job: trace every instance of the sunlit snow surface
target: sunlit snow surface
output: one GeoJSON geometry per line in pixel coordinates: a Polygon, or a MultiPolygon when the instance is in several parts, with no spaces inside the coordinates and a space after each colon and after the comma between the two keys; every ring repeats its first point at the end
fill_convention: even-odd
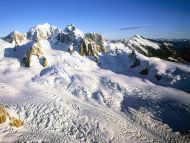
{"type": "MultiPolygon", "coordinates": [[[[128,65],[130,61],[127,54],[131,51],[122,44],[108,44],[107,47],[111,50],[107,54],[100,56],[101,66],[97,66],[97,64],[85,57],[81,57],[77,52],[70,54],[62,50],[58,50],[46,41],[41,41],[49,64],[48,68],[43,68],[35,58],[32,61],[32,67],[26,69],[20,65],[20,54],[24,53],[25,49],[28,45],[23,46],[18,54],[13,53],[12,45],[0,40],[0,102],[6,109],[11,111],[24,121],[24,125],[18,128],[11,127],[7,124],[0,124],[0,142],[72,142],[112,142],[116,143],[137,142],[189,142],[190,116],[190,94],[182,90],[174,88],[171,86],[166,87],[161,84],[157,85],[149,79],[138,76],[136,69],[130,69],[128,65]],[[118,53],[113,53],[115,46],[118,50],[118,53]]],[[[152,62],[152,68],[158,68],[160,72],[167,74],[173,77],[172,73],[168,69],[172,70],[179,69],[178,71],[189,72],[189,66],[167,62],[156,58],[147,58],[142,55],[138,55],[141,60],[152,62]]],[[[176,76],[176,81],[172,82],[177,82],[181,78],[176,76]]],[[[183,85],[188,84],[184,79],[183,85]]]]}

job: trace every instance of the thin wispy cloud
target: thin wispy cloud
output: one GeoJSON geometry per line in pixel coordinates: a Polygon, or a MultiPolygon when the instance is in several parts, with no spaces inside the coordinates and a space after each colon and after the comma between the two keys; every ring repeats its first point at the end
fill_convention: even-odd
{"type": "Polygon", "coordinates": [[[151,28],[155,26],[153,25],[141,25],[139,26],[133,26],[125,27],[113,30],[107,31],[104,32],[107,33],[120,31],[123,31],[134,30],[147,28],[151,28]]]}
{"type": "Polygon", "coordinates": [[[112,37],[109,39],[121,39],[125,36],[126,38],[126,32],[123,31],[130,31],[134,30],[134,33],[133,34],[133,35],[137,34],[137,30],[136,32],[135,30],[141,29],[145,29],[157,27],[154,25],[139,25],[137,26],[132,26],[124,27],[116,29],[109,30],[102,32],[104,31],[98,33],[102,33],[100,34],[104,35],[104,37],[112,37]],[[125,32],[125,35],[121,35],[119,36],[121,37],[118,36],[120,32],[120,34],[122,33],[124,34],[125,32]],[[116,37],[115,34],[117,34],[117,37],[119,37],[119,38],[115,38],[116,37]]]}
{"type": "Polygon", "coordinates": [[[153,27],[153,25],[142,25],[140,26],[136,26],[126,27],[115,30],[116,31],[120,31],[133,30],[137,29],[148,28],[153,27]]]}

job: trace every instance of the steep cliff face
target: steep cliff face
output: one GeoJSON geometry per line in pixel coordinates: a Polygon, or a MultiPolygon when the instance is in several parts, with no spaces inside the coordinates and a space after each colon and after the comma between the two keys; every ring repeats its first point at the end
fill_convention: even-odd
{"type": "Polygon", "coordinates": [[[33,55],[34,56],[36,56],[43,67],[47,67],[48,65],[47,59],[45,57],[44,53],[42,49],[43,47],[41,43],[39,42],[35,42],[25,55],[22,62],[23,62],[23,63],[25,67],[30,67],[31,65],[33,55]]]}
{"type": "Polygon", "coordinates": [[[85,38],[89,39],[95,42],[96,44],[97,45],[101,47],[103,47],[103,38],[100,34],[96,33],[86,33],[85,36],[85,38]]]}
{"type": "Polygon", "coordinates": [[[54,37],[52,37],[52,39],[51,40],[55,42],[53,43],[59,43],[72,44],[77,45],[80,40],[83,39],[85,34],[77,28],[72,24],[70,25],[68,25],[65,29],[61,31],[56,35],[55,36],[55,39],[53,39],[54,37]]]}
{"type": "Polygon", "coordinates": [[[99,57],[98,54],[104,52],[106,52],[106,50],[103,46],[103,40],[101,35],[93,33],[92,34],[90,33],[88,34],[86,34],[84,39],[81,40],[79,50],[80,55],[85,56],[91,56],[95,59],[93,60],[98,63],[99,61],[98,62],[99,57]]]}
{"type": "Polygon", "coordinates": [[[54,43],[63,43],[68,45],[72,45],[66,50],[70,53],[71,53],[74,51],[78,51],[81,56],[90,56],[94,61],[98,62],[98,54],[102,52],[106,52],[106,51],[103,45],[103,39],[101,35],[96,33],[89,33],[85,34],[82,32],[77,28],[73,25],[68,25],[65,29],[56,36],[56,40],[52,40],[57,42],[54,43]]]}
{"type": "Polygon", "coordinates": [[[10,34],[3,38],[4,40],[14,45],[15,46],[20,46],[28,42],[28,41],[25,34],[21,33],[17,31],[14,31],[10,33],[10,34]]]}

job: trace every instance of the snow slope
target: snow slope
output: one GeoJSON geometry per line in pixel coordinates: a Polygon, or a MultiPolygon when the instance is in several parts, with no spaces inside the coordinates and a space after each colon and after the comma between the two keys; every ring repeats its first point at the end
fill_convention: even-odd
{"type": "Polygon", "coordinates": [[[126,45],[120,42],[115,42],[117,43],[104,43],[105,47],[109,49],[108,53],[102,54],[102,56],[100,56],[101,68],[108,69],[116,73],[125,75],[138,77],[149,80],[155,84],[161,85],[164,86],[176,88],[184,91],[190,93],[190,88],[188,87],[188,83],[190,83],[190,66],[189,64],[185,64],[174,62],[165,61],[165,60],[155,57],[148,57],[136,51],[130,47],[132,45],[126,45]],[[141,75],[140,73],[144,68],[148,68],[149,73],[146,75],[141,75]],[[154,76],[159,75],[161,76],[161,80],[157,80],[154,76]]]}
{"type": "Polygon", "coordinates": [[[4,57],[5,49],[7,48],[11,48],[9,47],[13,48],[15,46],[1,39],[0,40],[0,58],[3,58],[4,57]]]}
{"type": "MultiPolygon", "coordinates": [[[[32,65],[29,69],[19,64],[23,56],[33,43],[31,42],[17,48],[16,52],[13,51],[13,46],[0,39],[1,58],[0,56],[0,105],[3,105],[7,111],[24,121],[24,125],[18,128],[10,127],[8,123],[0,124],[0,142],[101,142],[111,142],[115,143],[138,142],[190,142],[188,129],[190,129],[189,123],[190,119],[190,94],[180,89],[171,86],[169,87],[163,86],[157,81],[152,82],[153,76],[146,78],[139,74],[139,69],[147,65],[147,60],[152,68],[157,70],[172,77],[177,74],[172,74],[176,69],[180,69],[179,74],[183,71],[189,73],[189,66],[175,63],[167,62],[157,58],[148,58],[136,52],[136,57],[143,63],[138,67],[130,69],[131,59],[129,56],[132,52],[130,48],[121,43],[110,43],[104,41],[104,46],[108,49],[108,53],[100,54],[100,59],[101,65],[99,65],[85,56],[82,56],[76,51],[70,54],[65,49],[64,44],[56,44],[46,40],[40,40],[41,48],[48,60],[48,67],[44,68],[38,60],[32,59],[32,65]]],[[[181,83],[188,84],[185,80],[181,83]]],[[[176,76],[176,80],[181,80],[176,76]]]]}
{"type": "Polygon", "coordinates": [[[144,38],[139,35],[134,35],[136,36],[132,37],[133,38],[129,40],[129,43],[134,46],[142,46],[140,45],[144,46],[148,46],[157,50],[158,49],[160,49],[159,45],[157,43],[151,42],[151,41],[144,38]]]}

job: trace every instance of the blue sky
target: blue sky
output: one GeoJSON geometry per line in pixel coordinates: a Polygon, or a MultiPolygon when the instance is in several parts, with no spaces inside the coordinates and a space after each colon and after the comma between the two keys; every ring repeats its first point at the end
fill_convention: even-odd
{"type": "Polygon", "coordinates": [[[10,32],[14,30],[22,32],[26,32],[33,26],[47,22],[60,28],[64,28],[68,24],[72,23],[80,29],[85,32],[97,32],[101,33],[105,37],[111,39],[117,39],[122,38],[129,37],[135,34],[140,34],[152,38],[186,38],[190,39],[190,0],[67,0],[2,0],[0,3],[0,36],[4,36],[10,32]],[[123,30],[126,28],[128,30],[123,30]]]}

